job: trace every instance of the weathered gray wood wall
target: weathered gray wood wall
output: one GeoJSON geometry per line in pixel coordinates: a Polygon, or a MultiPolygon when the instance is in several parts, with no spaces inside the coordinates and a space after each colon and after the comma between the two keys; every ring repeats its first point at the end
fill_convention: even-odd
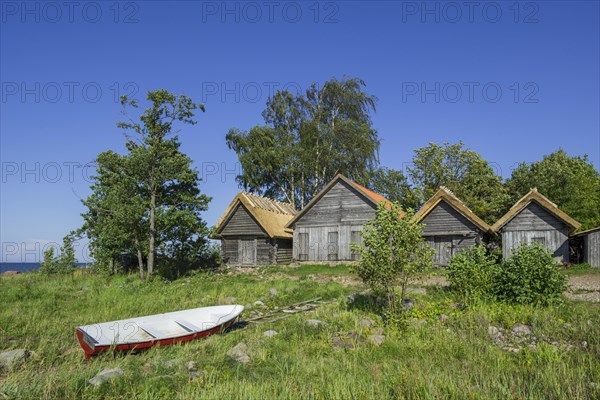
{"type": "Polygon", "coordinates": [[[292,239],[275,239],[276,251],[276,258],[275,262],[278,264],[288,264],[292,261],[293,255],[293,243],[292,239]]]}
{"type": "Polygon", "coordinates": [[[267,235],[260,226],[243,206],[238,205],[234,211],[234,213],[221,232],[221,236],[247,235],[267,237],[267,235]]]}
{"type": "Polygon", "coordinates": [[[279,262],[282,263],[290,262],[292,255],[292,239],[271,239],[243,206],[239,205],[234,211],[233,215],[221,231],[222,254],[224,263],[231,266],[246,266],[271,265],[279,262]]]}
{"type": "Polygon", "coordinates": [[[448,266],[451,257],[481,242],[481,236],[461,236],[451,235],[449,236],[426,236],[425,241],[435,252],[433,256],[433,264],[436,266],[448,266]]]}
{"type": "Polygon", "coordinates": [[[304,261],[317,261],[352,260],[357,258],[351,254],[350,245],[352,239],[356,238],[365,223],[375,217],[375,206],[361,194],[343,181],[339,181],[315,204],[297,221],[294,227],[294,241],[293,256],[295,260],[304,261]]]}
{"type": "Polygon", "coordinates": [[[512,218],[502,229],[502,239],[503,257],[508,258],[514,248],[518,247],[523,243],[529,244],[536,242],[543,244],[551,250],[554,257],[558,259],[562,262],[569,262],[569,258],[568,237],[569,229],[564,223],[535,202],[532,202],[517,215],[512,218]]]}
{"type": "Polygon", "coordinates": [[[598,230],[584,235],[584,262],[589,264],[593,267],[600,268],[600,230],[598,230]]]}
{"type": "Polygon", "coordinates": [[[454,255],[482,241],[485,233],[480,229],[471,221],[460,213],[444,200],[442,200],[425,216],[421,222],[425,225],[423,231],[423,235],[427,243],[435,252],[433,259],[434,266],[447,266],[450,258],[454,255]]]}
{"type": "Polygon", "coordinates": [[[421,222],[425,225],[423,232],[424,237],[425,236],[452,235],[463,234],[481,233],[480,229],[471,221],[457,211],[445,201],[442,200],[435,208],[426,215],[421,222]]]}

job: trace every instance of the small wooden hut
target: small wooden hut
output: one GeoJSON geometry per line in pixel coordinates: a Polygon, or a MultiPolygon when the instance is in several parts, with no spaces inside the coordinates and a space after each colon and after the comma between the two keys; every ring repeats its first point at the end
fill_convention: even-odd
{"type": "Polygon", "coordinates": [[[591,266],[596,268],[600,268],[600,226],[595,228],[577,233],[574,237],[582,239],[582,253],[583,257],[582,261],[589,264],[591,266]]]}
{"type": "Polygon", "coordinates": [[[433,263],[437,266],[447,266],[451,257],[459,252],[484,241],[491,230],[490,226],[476,215],[459,199],[449,190],[449,189],[442,187],[423,205],[413,218],[418,222],[424,223],[423,236],[426,241],[435,251],[433,263]]]}
{"type": "Polygon", "coordinates": [[[223,263],[227,265],[248,267],[262,265],[284,264],[290,262],[292,258],[292,232],[284,227],[297,213],[291,204],[276,201],[244,192],[240,192],[231,203],[217,224],[212,238],[221,240],[223,263]]]}
{"type": "Polygon", "coordinates": [[[364,187],[342,175],[338,175],[305,206],[295,217],[288,222],[287,228],[293,229],[294,242],[293,257],[296,261],[330,262],[335,261],[350,261],[358,259],[358,254],[350,250],[350,243],[362,244],[361,232],[365,223],[370,220],[374,219],[377,207],[381,202],[386,201],[384,197],[364,187]]]}
{"type": "Polygon", "coordinates": [[[502,235],[503,258],[508,258],[512,250],[523,243],[530,244],[536,242],[541,244],[550,249],[557,260],[565,263],[569,262],[569,246],[568,239],[570,234],[580,227],[579,223],[562,211],[553,203],[534,188],[511,207],[512,208],[491,227],[493,231],[502,235]]]}

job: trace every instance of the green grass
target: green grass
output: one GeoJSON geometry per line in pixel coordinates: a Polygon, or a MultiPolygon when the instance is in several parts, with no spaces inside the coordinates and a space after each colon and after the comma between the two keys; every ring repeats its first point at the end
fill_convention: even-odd
{"type": "Polygon", "coordinates": [[[563,269],[563,270],[567,276],[586,275],[593,275],[600,274],[600,268],[594,268],[590,266],[590,265],[586,263],[580,264],[575,264],[563,269]]]}
{"type": "Polygon", "coordinates": [[[331,340],[334,333],[354,330],[365,337],[372,329],[360,326],[359,319],[366,317],[376,320],[376,327],[384,327],[381,318],[366,300],[348,303],[345,296],[363,288],[345,287],[336,282],[305,279],[308,275],[348,271],[347,267],[304,266],[294,270],[272,267],[250,275],[200,274],[166,284],[159,281],[141,284],[135,276],[103,277],[83,273],[75,277],[46,277],[30,274],[0,278],[0,350],[26,348],[36,352],[27,363],[12,371],[0,372],[0,391],[12,399],[105,399],[184,399],[359,398],[475,398],[588,399],[600,397],[600,305],[582,302],[566,302],[561,306],[550,308],[485,304],[467,309],[456,308],[452,294],[445,289],[433,289],[424,294],[415,294],[414,317],[426,320],[423,324],[412,323],[405,332],[385,328],[386,341],[380,348],[360,341],[354,349],[335,349],[331,340]],[[311,312],[296,315],[268,326],[262,325],[180,345],[158,348],[136,355],[107,354],[86,361],[74,335],[75,326],[220,303],[227,296],[233,296],[243,305],[261,299],[271,308],[317,297],[339,300],[311,312]],[[487,329],[491,324],[508,328],[517,322],[530,324],[536,336],[576,346],[569,350],[546,344],[514,354],[503,351],[488,338],[487,329]],[[104,368],[120,366],[125,371],[123,376],[97,389],[86,382],[104,368]],[[249,345],[252,362],[247,365],[236,364],[224,354],[241,340],[249,345]],[[191,379],[185,368],[168,368],[164,362],[172,359],[197,361],[204,374],[200,379],[191,379]],[[304,319],[320,319],[328,324],[327,328],[313,328],[304,323],[304,319]],[[270,328],[280,333],[273,338],[265,338],[262,333],[270,328]],[[276,288],[280,295],[269,296],[269,288],[276,288]],[[441,313],[450,316],[446,322],[439,321],[441,313]],[[289,279],[298,273],[301,279],[289,279]]]}
{"type": "Polygon", "coordinates": [[[298,267],[280,266],[275,266],[265,267],[263,270],[268,273],[273,273],[278,272],[293,276],[305,277],[311,275],[322,275],[333,276],[350,275],[352,274],[351,270],[352,266],[348,264],[329,265],[321,264],[302,264],[298,267]]]}

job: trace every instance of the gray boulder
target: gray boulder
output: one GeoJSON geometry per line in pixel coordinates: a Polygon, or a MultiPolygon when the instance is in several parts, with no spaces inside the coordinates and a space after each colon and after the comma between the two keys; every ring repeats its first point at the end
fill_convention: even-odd
{"type": "Polygon", "coordinates": [[[27,361],[31,354],[28,350],[24,349],[17,349],[9,351],[0,353],[0,370],[4,369],[8,369],[17,367],[21,365],[27,361]]]}
{"type": "Polygon", "coordinates": [[[275,336],[279,333],[273,330],[268,330],[264,332],[263,335],[270,338],[275,336]]]}
{"type": "Polygon", "coordinates": [[[500,336],[500,330],[495,326],[491,325],[489,326],[488,327],[488,335],[493,338],[500,336]]]}
{"type": "Polygon", "coordinates": [[[410,299],[402,299],[403,307],[407,310],[412,310],[414,306],[414,302],[410,299]]]}
{"type": "Polygon", "coordinates": [[[193,372],[198,370],[198,365],[196,361],[189,361],[185,363],[185,366],[188,371],[193,372]]]}
{"type": "Polygon", "coordinates": [[[104,383],[114,379],[122,375],[124,371],[120,368],[116,368],[112,369],[105,368],[94,377],[87,382],[92,385],[98,387],[104,383]]]}
{"type": "Polygon", "coordinates": [[[246,343],[240,342],[226,353],[226,355],[235,361],[244,364],[249,363],[251,360],[247,353],[249,349],[246,343]]]}
{"type": "Polygon", "coordinates": [[[521,336],[527,336],[531,335],[532,331],[530,326],[518,323],[517,323],[513,325],[512,329],[514,333],[515,334],[521,336]]]}
{"type": "Polygon", "coordinates": [[[376,346],[381,346],[383,343],[385,339],[385,337],[384,335],[372,334],[374,335],[369,335],[366,340],[369,343],[376,346]]]}
{"type": "Polygon", "coordinates": [[[305,322],[308,326],[320,328],[321,327],[326,327],[327,325],[326,323],[320,320],[312,319],[308,319],[310,320],[306,320],[305,322]]]}
{"type": "Polygon", "coordinates": [[[278,291],[274,288],[272,288],[269,290],[269,294],[272,296],[276,296],[278,295],[278,291]]]}

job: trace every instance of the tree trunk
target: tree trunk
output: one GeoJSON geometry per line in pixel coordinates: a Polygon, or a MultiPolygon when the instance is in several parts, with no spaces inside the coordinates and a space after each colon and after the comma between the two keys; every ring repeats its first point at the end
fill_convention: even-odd
{"type": "Polygon", "coordinates": [[[135,242],[135,243],[137,251],[137,255],[139,271],[141,280],[143,281],[144,279],[144,273],[143,256],[141,247],[138,239],[136,237],[135,242]]]}
{"type": "Polygon", "coordinates": [[[154,265],[155,242],[156,228],[155,214],[156,208],[156,192],[152,190],[150,202],[149,235],[149,246],[147,264],[147,279],[150,279],[152,276],[154,265]]]}

